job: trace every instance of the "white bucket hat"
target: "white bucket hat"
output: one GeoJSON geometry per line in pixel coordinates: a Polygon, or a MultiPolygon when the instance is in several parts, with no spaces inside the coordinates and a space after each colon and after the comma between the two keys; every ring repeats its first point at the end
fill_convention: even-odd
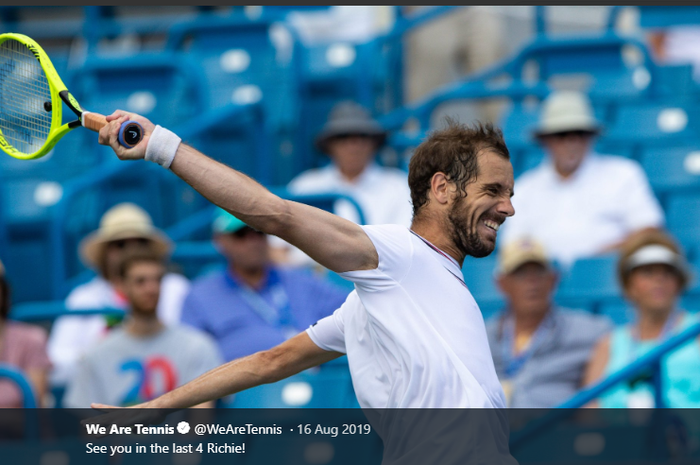
{"type": "Polygon", "coordinates": [[[143,238],[152,241],[155,251],[164,256],[171,252],[172,242],[161,231],[153,226],[151,218],[143,209],[132,203],[122,203],[113,207],[104,214],[100,221],[99,229],[83,239],[80,244],[80,253],[83,260],[89,266],[97,266],[106,244],[113,241],[125,239],[143,238]]]}
{"type": "Polygon", "coordinates": [[[535,137],[539,137],[559,133],[571,131],[585,131],[593,133],[599,133],[602,129],[602,125],[594,116],[591,104],[586,95],[579,92],[571,91],[555,91],[543,102],[540,119],[538,125],[533,132],[535,137]]]}

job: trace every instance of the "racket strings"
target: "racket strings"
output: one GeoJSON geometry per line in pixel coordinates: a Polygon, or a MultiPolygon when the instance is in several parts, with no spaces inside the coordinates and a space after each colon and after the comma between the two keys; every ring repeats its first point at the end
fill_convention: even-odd
{"type": "Polygon", "coordinates": [[[27,154],[35,153],[41,148],[48,137],[51,128],[52,112],[46,111],[44,107],[45,102],[51,102],[51,94],[49,85],[43,69],[34,54],[25,45],[18,41],[10,39],[0,44],[0,130],[5,140],[18,151],[27,154]]]}

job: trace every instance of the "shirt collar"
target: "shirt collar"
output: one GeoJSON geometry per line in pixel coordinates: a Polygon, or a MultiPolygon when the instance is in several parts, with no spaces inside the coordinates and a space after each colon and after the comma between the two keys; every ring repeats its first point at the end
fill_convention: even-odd
{"type": "Polygon", "coordinates": [[[457,277],[463,282],[463,277],[462,273],[461,268],[456,260],[448,254],[412,230],[409,231],[422,241],[426,245],[439,255],[441,256],[443,260],[449,263],[449,271],[457,277]]]}
{"type": "Polygon", "coordinates": [[[340,171],[334,163],[328,164],[328,169],[332,172],[333,176],[340,185],[354,187],[376,182],[374,181],[381,169],[376,162],[372,162],[366,167],[358,177],[356,181],[351,183],[344,178],[340,171]]]}

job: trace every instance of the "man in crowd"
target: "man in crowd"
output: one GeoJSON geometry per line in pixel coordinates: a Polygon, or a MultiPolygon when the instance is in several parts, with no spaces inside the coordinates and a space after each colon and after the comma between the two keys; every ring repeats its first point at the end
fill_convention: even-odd
{"type": "MultiPolygon", "coordinates": [[[[72,408],[87,408],[91,402],[98,401],[123,406],[138,404],[155,398],[184,384],[219,365],[222,361],[215,343],[209,336],[187,326],[175,324],[166,326],[156,313],[161,291],[161,283],[165,275],[165,268],[161,255],[151,250],[143,249],[127,253],[118,269],[118,290],[125,298],[130,312],[123,325],[116,328],[84,354],[79,362],[76,375],[70,382],[64,401],[65,406],[72,408]]],[[[213,401],[203,406],[213,406],[213,401]]]]}
{"type": "MultiPolygon", "coordinates": [[[[127,252],[146,247],[164,258],[171,250],[171,242],[161,231],[154,227],[148,214],[142,208],[130,203],[123,203],[110,208],[101,219],[99,229],[85,238],[80,245],[81,257],[85,264],[97,270],[99,274],[88,282],[73,289],[66,299],[66,307],[72,310],[108,308],[127,309],[126,297],[117,289],[119,263],[127,252]]],[[[51,332],[48,349],[54,368],[52,375],[52,384],[64,385],[72,378],[77,361],[86,350],[105,335],[111,322],[101,315],[83,316],[71,315],[59,318],[55,323],[51,332]]],[[[160,320],[167,325],[177,323],[180,319],[182,303],[189,288],[189,281],[179,274],[166,273],[162,281],[163,297],[159,300],[158,311],[160,320]]]]}
{"type": "MultiPolygon", "coordinates": [[[[328,120],[316,140],[317,148],[330,157],[331,163],[322,168],[309,170],[299,175],[291,181],[288,187],[291,192],[298,194],[309,194],[334,191],[346,194],[356,199],[363,211],[367,224],[398,224],[410,227],[412,213],[406,174],[401,170],[379,166],[375,161],[376,152],[384,143],[387,134],[377,121],[373,120],[367,110],[354,102],[347,101],[338,103],[332,110],[328,120]]],[[[344,202],[339,202],[334,213],[358,223],[358,218],[351,206],[344,202]]]]}
{"type": "Polygon", "coordinates": [[[501,238],[506,242],[525,236],[534,238],[546,244],[551,258],[568,267],[578,258],[590,256],[615,249],[632,233],[644,229],[657,228],[663,225],[663,212],[640,165],[632,160],[616,156],[601,156],[592,151],[593,141],[603,127],[594,117],[591,105],[586,96],[578,92],[561,91],[552,93],[544,103],[535,136],[547,153],[547,159],[537,167],[524,173],[517,180],[513,204],[518,213],[505,227],[501,238]]]}
{"type": "Polygon", "coordinates": [[[546,254],[543,246],[535,240],[524,238],[506,244],[499,251],[497,284],[507,299],[506,310],[487,323],[487,332],[497,373],[505,392],[508,405],[515,408],[549,408],[557,406],[572,396],[582,387],[586,367],[597,340],[611,329],[611,324],[607,318],[590,314],[586,312],[560,308],[552,301],[557,282],[557,274],[546,254]]]}
{"type": "Polygon", "coordinates": [[[252,228],[224,210],[219,210],[212,226],[216,247],[227,260],[226,268],[195,280],[183,306],[182,321],[211,335],[217,342],[225,360],[232,360],[274,347],[319,320],[329,315],[343,303],[348,293],[321,280],[305,270],[278,267],[271,264],[267,235],[252,228]]]}

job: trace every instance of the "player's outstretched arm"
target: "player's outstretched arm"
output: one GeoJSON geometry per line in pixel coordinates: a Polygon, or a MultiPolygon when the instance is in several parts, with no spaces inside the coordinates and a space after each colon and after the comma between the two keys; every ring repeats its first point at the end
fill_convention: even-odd
{"type": "MultiPolygon", "coordinates": [[[[269,350],[260,352],[227,363],[204,374],[190,382],[151,401],[133,407],[140,409],[180,409],[187,408],[210,401],[254,387],[278,381],[310,368],[342,356],[344,354],[324,350],[318,347],[310,338],[305,331],[269,350]]],[[[94,409],[108,409],[113,407],[100,404],[91,404],[94,409]]]]}
{"type": "MultiPolygon", "coordinates": [[[[376,268],[378,264],[377,252],[370,239],[358,225],[319,209],[279,198],[249,177],[208,157],[185,144],[180,144],[170,165],[172,171],[212,202],[233,214],[255,229],[278,236],[301,249],[320,264],[334,271],[339,272],[376,268]]],[[[121,111],[107,117],[109,124],[100,131],[99,143],[111,146],[119,158],[125,160],[144,158],[151,139],[156,143],[158,138],[152,138],[155,127],[150,121],[137,115],[121,111]],[[144,138],[135,148],[127,149],[119,144],[117,139],[120,124],[129,119],[138,121],[144,127],[144,138]]]]}

